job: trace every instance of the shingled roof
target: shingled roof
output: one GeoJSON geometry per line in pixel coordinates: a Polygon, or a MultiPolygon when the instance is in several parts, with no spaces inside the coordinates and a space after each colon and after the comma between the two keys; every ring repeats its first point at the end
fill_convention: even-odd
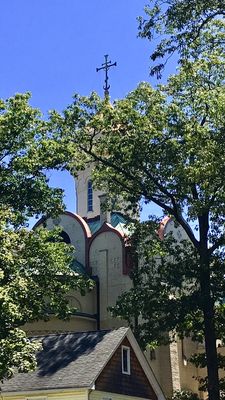
{"type": "Polygon", "coordinates": [[[57,389],[76,388],[91,388],[104,367],[114,352],[128,332],[129,328],[121,328],[111,331],[103,331],[83,332],[60,334],[52,334],[42,337],[36,337],[31,340],[37,340],[42,342],[42,350],[38,352],[37,357],[38,368],[33,372],[24,374],[20,373],[16,374],[12,379],[4,382],[1,386],[2,392],[13,392],[57,389]]]}

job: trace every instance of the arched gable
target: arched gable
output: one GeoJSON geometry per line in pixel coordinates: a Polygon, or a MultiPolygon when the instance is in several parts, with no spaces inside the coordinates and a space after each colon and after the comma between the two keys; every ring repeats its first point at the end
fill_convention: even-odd
{"type": "Polygon", "coordinates": [[[165,217],[164,217],[160,224],[160,229],[159,227],[158,234],[160,239],[163,240],[164,237],[169,233],[173,235],[174,239],[176,239],[178,242],[182,240],[187,240],[188,238],[187,234],[186,233],[182,227],[174,221],[172,217],[167,216],[165,217]]]}
{"type": "Polygon", "coordinates": [[[93,275],[97,275],[100,283],[100,318],[104,325],[108,321],[109,315],[108,307],[115,305],[119,295],[130,288],[131,282],[130,278],[124,274],[125,252],[125,248],[124,239],[120,232],[110,226],[110,224],[105,223],[101,229],[91,238],[89,245],[89,264],[93,275]]]}
{"type": "Polygon", "coordinates": [[[123,234],[121,232],[114,228],[108,223],[104,223],[100,229],[89,239],[89,267],[92,268],[91,264],[91,260],[93,251],[93,246],[99,249],[104,248],[104,249],[108,249],[108,252],[111,248],[113,243],[117,250],[121,253],[120,256],[120,262],[123,273],[125,273],[126,269],[124,263],[125,265],[125,238],[123,234]]]}
{"type": "Polygon", "coordinates": [[[171,220],[171,217],[167,216],[165,216],[160,223],[160,226],[158,230],[158,235],[161,240],[163,240],[164,236],[167,223],[171,220]]]}
{"type": "Polygon", "coordinates": [[[88,246],[88,240],[91,236],[91,232],[86,222],[78,215],[67,211],[55,218],[41,218],[35,225],[33,229],[35,229],[39,226],[44,225],[48,229],[52,229],[56,226],[60,226],[63,230],[65,236],[67,236],[67,242],[70,242],[74,246],[75,250],[75,257],[77,261],[86,267],[88,264],[87,254],[88,246]]]}

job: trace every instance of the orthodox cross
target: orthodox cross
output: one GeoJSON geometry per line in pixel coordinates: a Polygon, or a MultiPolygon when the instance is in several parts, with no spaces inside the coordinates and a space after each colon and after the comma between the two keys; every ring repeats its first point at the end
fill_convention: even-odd
{"type": "Polygon", "coordinates": [[[105,59],[105,61],[106,62],[102,63],[102,67],[98,68],[96,68],[96,72],[100,71],[101,70],[105,70],[105,85],[103,86],[105,98],[109,97],[109,90],[110,86],[108,82],[108,71],[112,66],[116,66],[117,65],[116,61],[115,63],[111,63],[110,59],[109,61],[108,59],[108,55],[104,55],[105,59]]]}

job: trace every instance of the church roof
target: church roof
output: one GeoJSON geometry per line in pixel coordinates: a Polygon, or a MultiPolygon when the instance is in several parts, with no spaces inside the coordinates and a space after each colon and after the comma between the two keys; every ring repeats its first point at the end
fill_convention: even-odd
{"type": "Polygon", "coordinates": [[[72,265],[71,263],[70,267],[73,271],[83,275],[86,275],[87,273],[86,269],[85,268],[78,260],[74,259],[72,262],[72,265]]]}
{"type": "MultiPolygon", "coordinates": [[[[126,225],[127,223],[127,219],[121,213],[113,212],[111,214],[111,220],[110,225],[112,225],[112,227],[116,228],[120,225],[126,225]]],[[[100,216],[87,220],[86,221],[90,229],[92,234],[96,233],[101,227],[100,216]]]]}
{"type": "Polygon", "coordinates": [[[18,373],[11,379],[4,382],[1,386],[2,392],[11,392],[43,390],[92,387],[96,379],[116,349],[128,332],[129,328],[121,328],[111,331],[104,331],[83,332],[60,334],[52,334],[42,337],[35,337],[31,340],[42,341],[42,350],[37,353],[37,361],[38,367],[34,372],[26,373],[18,373]]]}

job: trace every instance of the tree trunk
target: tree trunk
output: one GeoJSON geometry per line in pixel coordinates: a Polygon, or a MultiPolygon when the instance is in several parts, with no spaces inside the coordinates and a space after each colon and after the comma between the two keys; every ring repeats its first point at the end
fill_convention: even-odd
{"type": "Polygon", "coordinates": [[[204,310],[205,337],[205,344],[207,364],[208,382],[208,388],[209,400],[219,400],[220,398],[219,384],[218,367],[217,356],[216,343],[215,330],[214,326],[213,319],[210,314],[211,314],[211,310],[204,310]]]}
{"type": "Polygon", "coordinates": [[[214,304],[212,296],[210,289],[210,276],[209,259],[204,255],[201,259],[201,282],[202,306],[204,317],[204,327],[205,345],[207,365],[208,383],[208,390],[209,400],[219,400],[220,398],[219,384],[218,365],[216,343],[216,338],[214,320],[214,304]]]}

